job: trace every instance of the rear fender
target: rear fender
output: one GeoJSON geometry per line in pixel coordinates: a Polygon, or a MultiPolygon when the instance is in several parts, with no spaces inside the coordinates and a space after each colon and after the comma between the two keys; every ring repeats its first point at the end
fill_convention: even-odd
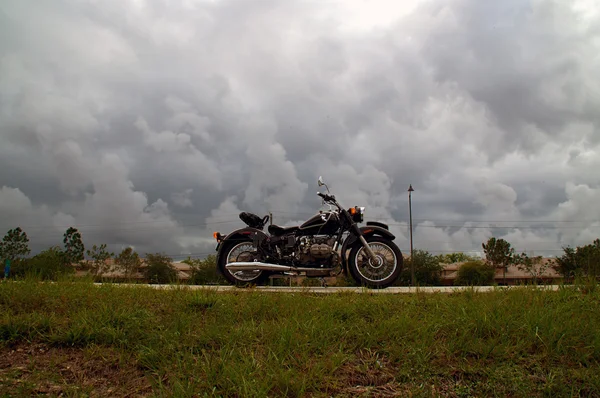
{"type": "Polygon", "coordinates": [[[254,247],[257,247],[258,243],[263,240],[270,237],[263,231],[256,228],[249,227],[245,227],[234,231],[230,233],[218,241],[217,245],[215,249],[217,252],[217,259],[216,257],[217,263],[221,254],[221,250],[224,244],[227,243],[246,240],[249,238],[253,240],[254,247]]]}
{"type": "MultiPolygon", "coordinates": [[[[372,236],[380,236],[391,240],[395,240],[395,235],[390,232],[387,224],[376,222],[371,221],[366,223],[367,225],[359,228],[361,232],[365,238],[372,236]]],[[[342,266],[345,273],[347,273],[347,256],[349,252],[357,241],[358,243],[360,238],[356,235],[351,233],[344,242],[342,246],[341,252],[342,266]]]]}

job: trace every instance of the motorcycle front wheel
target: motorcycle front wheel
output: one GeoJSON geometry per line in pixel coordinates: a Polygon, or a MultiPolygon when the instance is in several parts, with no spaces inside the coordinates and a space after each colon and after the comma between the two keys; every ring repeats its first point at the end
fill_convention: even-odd
{"type": "Polygon", "coordinates": [[[257,285],[264,283],[269,276],[267,272],[261,270],[251,271],[231,271],[226,268],[226,263],[237,262],[253,262],[256,256],[256,252],[253,246],[252,239],[246,240],[238,240],[226,243],[223,248],[217,265],[220,272],[227,280],[230,284],[240,286],[256,284],[257,285]]]}
{"type": "Polygon", "coordinates": [[[380,289],[389,287],[399,278],[403,265],[403,258],[400,250],[396,244],[389,240],[378,236],[373,236],[366,238],[367,243],[376,256],[376,261],[372,261],[369,257],[362,244],[359,242],[350,250],[348,266],[352,276],[358,284],[371,288],[376,288],[380,289]]]}

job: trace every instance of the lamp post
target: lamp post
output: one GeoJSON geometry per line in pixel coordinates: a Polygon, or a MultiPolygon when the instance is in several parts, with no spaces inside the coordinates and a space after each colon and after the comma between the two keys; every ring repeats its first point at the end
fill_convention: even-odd
{"type": "Polygon", "coordinates": [[[410,229],[410,241],[411,263],[411,285],[414,286],[415,284],[414,261],[413,252],[413,234],[412,229],[413,231],[412,224],[412,208],[411,199],[412,193],[414,190],[412,186],[412,184],[411,183],[408,190],[409,196],[409,207],[410,229]]]}

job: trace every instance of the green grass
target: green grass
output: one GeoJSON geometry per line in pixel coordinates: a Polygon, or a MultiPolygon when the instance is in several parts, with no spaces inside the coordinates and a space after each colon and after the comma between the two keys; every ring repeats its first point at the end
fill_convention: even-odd
{"type": "Polygon", "coordinates": [[[227,293],[179,288],[168,290],[112,285],[95,286],[86,282],[37,283],[39,282],[0,282],[0,395],[31,395],[38,392],[74,396],[92,394],[122,396],[134,390],[145,396],[393,396],[536,396],[587,396],[600,395],[600,332],[600,292],[596,289],[565,288],[555,292],[527,288],[481,293],[476,292],[398,295],[344,293],[321,295],[304,292],[280,294],[241,290],[227,293]]]}

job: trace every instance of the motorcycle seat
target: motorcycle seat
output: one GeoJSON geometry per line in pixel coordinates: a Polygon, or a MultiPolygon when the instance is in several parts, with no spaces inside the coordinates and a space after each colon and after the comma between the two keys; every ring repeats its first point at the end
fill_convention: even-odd
{"type": "Polygon", "coordinates": [[[274,225],[269,225],[268,230],[270,234],[276,236],[280,236],[285,234],[292,233],[299,229],[299,227],[297,226],[287,227],[283,227],[273,224],[274,225]]]}

